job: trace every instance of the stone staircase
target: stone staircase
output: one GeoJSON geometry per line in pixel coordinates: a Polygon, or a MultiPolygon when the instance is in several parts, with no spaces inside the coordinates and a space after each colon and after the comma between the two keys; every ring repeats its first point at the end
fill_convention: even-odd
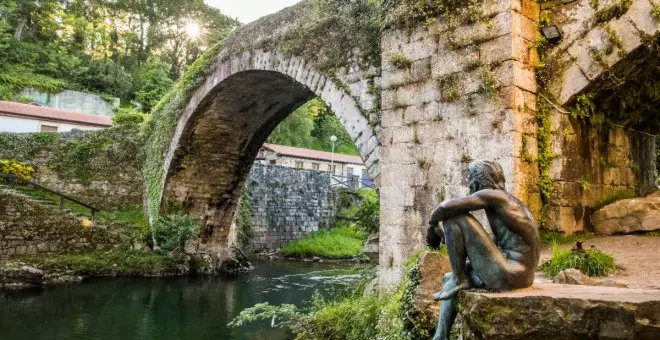
{"type": "Polygon", "coordinates": [[[58,210],[62,213],[73,217],[82,222],[84,220],[89,220],[90,217],[68,208],[60,206],[60,203],[50,199],[32,196],[20,191],[9,185],[0,183],[0,192],[15,196],[18,196],[40,205],[46,207],[58,210]]]}

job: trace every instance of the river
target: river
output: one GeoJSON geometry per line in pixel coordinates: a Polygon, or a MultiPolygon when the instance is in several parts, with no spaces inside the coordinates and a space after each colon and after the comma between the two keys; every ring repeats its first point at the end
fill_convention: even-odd
{"type": "Polygon", "coordinates": [[[240,328],[230,328],[226,325],[243,309],[260,302],[275,304],[287,303],[299,305],[309,300],[316,289],[327,296],[348,291],[361,276],[353,266],[281,261],[256,261],[254,272],[234,279],[206,276],[148,279],[122,278],[88,280],[78,285],[63,286],[37,290],[0,293],[0,340],[78,339],[82,340],[129,339],[263,339],[276,340],[289,338],[285,332],[270,328],[268,321],[240,328]]]}

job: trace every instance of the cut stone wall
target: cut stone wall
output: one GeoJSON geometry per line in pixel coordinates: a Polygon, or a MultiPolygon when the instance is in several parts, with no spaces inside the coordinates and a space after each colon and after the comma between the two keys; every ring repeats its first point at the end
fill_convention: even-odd
{"type": "Polygon", "coordinates": [[[278,166],[254,164],[248,178],[247,186],[250,191],[252,202],[254,235],[250,246],[252,251],[258,252],[278,249],[286,243],[326,227],[333,227],[335,220],[338,194],[330,187],[330,173],[307,170],[302,170],[278,166]]]}
{"type": "Polygon", "coordinates": [[[618,126],[604,126],[599,130],[588,123],[554,111],[552,122],[552,152],[555,156],[550,169],[550,175],[553,182],[553,189],[549,202],[547,218],[544,225],[547,229],[564,232],[569,234],[591,229],[591,213],[606,200],[618,195],[643,196],[656,189],[655,181],[656,173],[655,136],[641,132],[632,131],[618,126]]]}
{"type": "Polygon", "coordinates": [[[79,218],[61,211],[56,207],[45,205],[35,201],[21,194],[16,193],[11,190],[0,188],[0,256],[19,256],[52,253],[69,253],[109,248],[119,242],[107,230],[97,226],[92,228],[84,228],[79,218]]]}
{"type": "MultiPolygon", "coordinates": [[[[411,252],[424,246],[425,230],[433,208],[443,200],[467,195],[467,165],[472,159],[496,160],[504,169],[508,190],[519,196],[537,215],[540,209],[540,196],[535,182],[538,171],[536,165],[523,162],[520,156],[523,135],[535,142],[537,129],[533,110],[537,88],[533,66],[536,60],[535,45],[539,5],[531,1],[489,1],[482,2],[480,19],[473,23],[461,14],[437,18],[437,22],[429,25],[423,23],[411,30],[392,27],[382,33],[382,67],[381,176],[380,281],[385,287],[400,280],[404,261],[411,252]],[[412,62],[410,68],[398,68],[387,63],[392,55],[400,55],[412,62]]],[[[532,152],[537,148],[535,143],[529,147],[532,152]]]]}

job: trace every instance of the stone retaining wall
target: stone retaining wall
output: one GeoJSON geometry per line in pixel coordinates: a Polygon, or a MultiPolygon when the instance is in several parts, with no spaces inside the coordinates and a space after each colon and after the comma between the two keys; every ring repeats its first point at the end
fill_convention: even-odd
{"type": "Polygon", "coordinates": [[[307,170],[301,170],[277,166],[254,164],[248,178],[247,185],[252,197],[253,221],[254,236],[251,245],[252,251],[263,251],[277,249],[289,241],[294,240],[323,228],[334,226],[338,194],[330,187],[330,173],[307,170]]]}

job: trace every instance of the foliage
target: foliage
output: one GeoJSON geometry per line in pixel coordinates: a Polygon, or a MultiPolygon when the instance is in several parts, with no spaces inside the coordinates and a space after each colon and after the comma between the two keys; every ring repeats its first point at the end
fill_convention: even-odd
{"type": "Polygon", "coordinates": [[[103,276],[116,275],[143,275],[146,273],[156,274],[170,270],[176,270],[180,264],[177,259],[168,255],[156,252],[136,251],[96,251],[94,252],[79,254],[68,254],[41,256],[26,257],[21,259],[29,265],[36,267],[47,272],[66,272],[75,275],[103,276]]]}
{"type": "Polygon", "coordinates": [[[596,23],[600,23],[609,21],[616,18],[619,18],[626,13],[632,4],[632,0],[618,0],[617,2],[606,8],[601,9],[595,13],[595,19],[596,23]]]}
{"type": "Polygon", "coordinates": [[[113,176],[119,176],[119,170],[114,175],[111,169],[124,169],[128,166],[137,168],[141,167],[143,156],[142,149],[143,139],[138,133],[137,126],[127,125],[122,125],[107,129],[95,131],[90,133],[74,133],[64,140],[52,146],[55,152],[48,161],[48,165],[57,173],[60,178],[74,178],[83,183],[88,183],[97,178],[107,179],[113,176]]]}
{"type": "Polygon", "coordinates": [[[171,89],[173,82],[170,78],[166,65],[160,62],[152,61],[142,66],[136,77],[136,85],[135,98],[143,107],[146,112],[149,112],[163,96],[171,89]]]}
{"type": "MultiPolygon", "coordinates": [[[[550,175],[550,168],[553,160],[556,157],[552,151],[551,144],[552,140],[551,113],[547,103],[540,98],[537,101],[537,111],[536,115],[537,123],[537,132],[538,154],[537,160],[539,171],[539,176],[537,180],[537,184],[540,190],[542,202],[542,214],[544,215],[547,211],[550,200],[554,183],[550,175]]],[[[542,215],[541,225],[545,224],[545,216],[542,215]]]]}
{"type": "Polygon", "coordinates": [[[456,73],[448,75],[437,78],[436,83],[438,88],[440,92],[440,100],[443,102],[453,102],[459,99],[460,94],[458,90],[458,78],[456,73]]]}
{"type": "Polygon", "coordinates": [[[330,229],[324,229],[306,236],[300,239],[288,243],[280,249],[280,253],[285,256],[300,257],[312,257],[316,256],[324,258],[335,259],[349,259],[359,255],[362,249],[365,238],[365,234],[354,227],[337,227],[330,229]]]}
{"type": "Polygon", "coordinates": [[[337,141],[335,144],[335,152],[345,154],[358,155],[359,153],[351,138],[339,120],[329,108],[320,99],[315,98],[300,107],[290,115],[276,127],[268,138],[267,142],[275,144],[297,147],[329,152],[332,151],[332,143],[330,137],[333,135],[337,137],[337,141]]]}
{"type": "Polygon", "coordinates": [[[380,202],[378,194],[375,189],[367,188],[362,188],[357,191],[358,196],[361,198],[361,203],[358,209],[355,213],[356,222],[357,228],[367,234],[377,233],[379,229],[380,206],[380,202]]]}
{"type": "Polygon", "coordinates": [[[160,217],[154,227],[154,237],[159,247],[164,250],[173,251],[177,250],[183,246],[185,242],[196,236],[199,226],[195,218],[179,213],[174,214],[160,217]]]}
{"type": "Polygon", "coordinates": [[[311,139],[311,133],[314,127],[314,123],[312,114],[305,104],[292,113],[273,130],[267,141],[268,143],[291,146],[300,147],[308,146],[309,142],[311,139]]]}
{"type": "Polygon", "coordinates": [[[595,249],[591,249],[581,252],[562,248],[553,244],[551,259],[543,264],[540,268],[547,277],[554,277],[560,272],[566,269],[572,268],[577,269],[589,276],[606,276],[610,271],[615,269],[614,258],[609,254],[595,249]]]}
{"type": "Polygon", "coordinates": [[[454,0],[405,0],[401,1],[393,0],[382,0],[380,7],[385,14],[390,17],[389,21],[396,25],[410,28],[419,23],[431,24],[435,21],[437,17],[445,15],[454,15],[462,9],[466,10],[468,17],[467,22],[476,21],[474,17],[479,15],[476,1],[470,1],[466,4],[464,1],[454,0]]]}
{"type": "Polygon", "coordinates": [[[144,114],[135,109],[129,108],[120,108],[115,114],[112,118],[113,125],[118,126],[124,125],[128,125],[137,126],[143,123],[146,119],[144,114]]]}
{"type": "Polygon", "coordinates": [[[253,224],[252,226],[253,218],[252,203],[250,191],[247,184],[243,189],[241,198],[238,205],[236,221],[237,227],[237,241],[240,248],[244,249],[248,247],[253,236],[253,224]]]}
{"type": "Polygon", "coordinates": [[[424,339],[428,338],[430,334],[423,317],[416,311],[414,299],[419,287],[421,278],[419,258],[422,253],[418,251],[409,257],[404,266],[404,277],[399,286],[387,300],[383,303],[379,317],[377,326],[379,339],[399,339],[403,340],[424,339]]]}
{"type": "Polygon", "coordinates": [[[241,24],[200,0],[182,1],[168,0],[146,1],[125,0],[109,1],[5,0],[0,3],[0,58],[4,61],[0,68],[0,99],[10,99],[19,90],[26,87],[33,87],[49,92],[57,92],[65,88],[108,94],[125,99],[132,99],[139,94],[142,101],[155,103],[167,82],[160,69],[156,74],[142,71],[151,69],[151,61],[164,63],[166,72],[175,78],[209,46],[224,38],[229,30],[241,24]],[[200,25],[202,35],[196,37],[187,36],[185,28],[190,21],[200,25]],[[145,77],[150,86],[133,89],[134,78],[139,85],[145,77]]]}
{"type": "Polygon", "coordinates": [[[545,245],[562,244],[573,244],[578,241],[584,241],[595,237],[595,234],[591,232],[587,232],[579,233],[569,235],[559,232],[554,232],[541,230],[540,233],[540,238],[541,244],[545,245]]]}
{"type": "Polygon", "coordinates": [[[320,294],[315,294],[309,308],[300,310],[295,305],[286,304],[275,306],[266,303],[260,303],[252,307],[245,309],[233,320],[228,325],[232,327],[239,327],[258,320],[271,320],[272,327],[288,328],[296,335],[295,340],[309,339],[350,340],[374,339],[376,335],[375,323],[378,317],[379,307],[381,300],[377,295],[358,296],[352,296],[333,301],[325,299],[320,294]]]}
{"type": "Polygon", "coordinates": [[[396,68],[401,69],[405,69],[410,68],[411,64],[412,66],[412,61],[402,53],[396,53],[389,56],[388,63],[396,68]]]}
{"type": "Polygon", "coordinates": [[[144,211],[143,206],[139,205],[134,207],[121,210],[105,211],[97,214],[96,218],[103,223],[117,224],[129,227],[131,227],[127,229],[132,231],[132,235],[128,235],[130,243],[129,245],[132,246],[133,241],[146,242],[149,234],[149,224],[144,215],[144,211]]]}
{"type": "Polygon", "coordinates": [[[10,175],[14,175],[20,178],[28,180],[31,179],[32,175],[34,172],[34,168],[27,164],[11,160],[0,160],[0,174],[10,175]]]}
{"type": "Polygon", "coordinates": [[[17,93],[20,89],[27,88],[35,88],[50,93],[61,92],[66,86],[65,82],[45,75],[35,74],[27,70],[14,69],[16,70],[0,72],[0,100],[16,100],[17,93]]]}

